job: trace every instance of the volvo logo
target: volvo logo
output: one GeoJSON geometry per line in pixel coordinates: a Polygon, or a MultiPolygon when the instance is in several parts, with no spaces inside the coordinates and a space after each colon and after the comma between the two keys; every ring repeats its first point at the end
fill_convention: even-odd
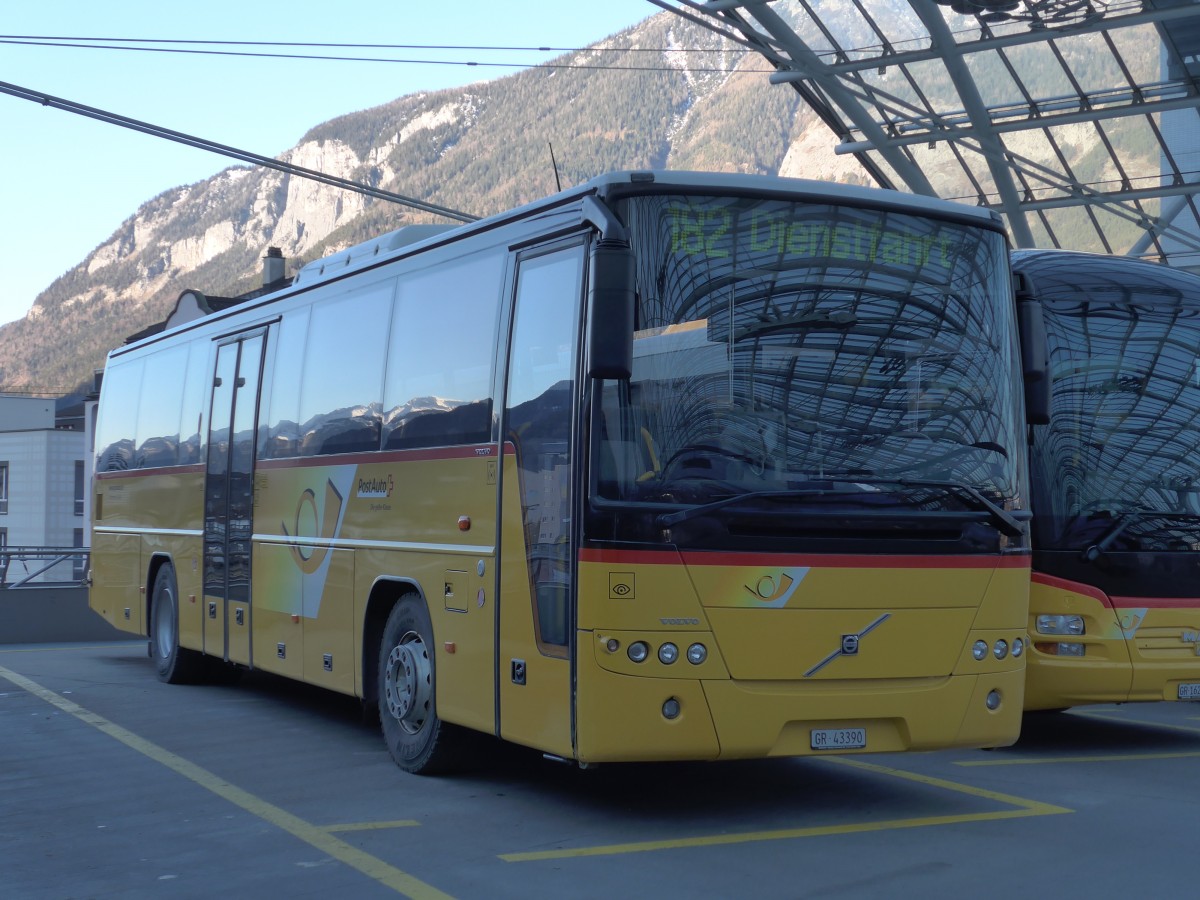
{"type": "Polygon", "coordinates": [[[857,633],[846,634],[842,635],[840,646],[821,661],[804,673],[805,678],[810,677],[841,656],[856,656],[859,651],[861,639],[889,618],[891,613],[885,613],[857,633]]]}

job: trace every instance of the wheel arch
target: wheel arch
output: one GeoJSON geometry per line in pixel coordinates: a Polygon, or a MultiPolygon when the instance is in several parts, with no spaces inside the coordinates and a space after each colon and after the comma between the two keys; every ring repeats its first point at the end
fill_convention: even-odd
{"type": "Polygon", "coordinates": [[[385,626],[392,610],[404,595],[413,594],[428,607],[425,593],[418,582],[411,578],[395,576],[380,576],[371,587],[364,615],[360,659],[361,657],[362,698],[365,705],[373,706],[378,700],[379,650],[385,626]]]}
{"type": "MultiPolygon", "coordinates": [[[[157,551],[152,553],[147,565],[147,579],[143,588],[144,600],[143,619],[145,636],[149,638],[151,634],[151,619],[153,603],[154,585],[158,575],[164,566],[169,565],[174,571],[175,567],[173,557],[165,551],[157,551]]],[[[178,579],[176,575],[175,584],[175,591],[178,596],[178,579]]]]}

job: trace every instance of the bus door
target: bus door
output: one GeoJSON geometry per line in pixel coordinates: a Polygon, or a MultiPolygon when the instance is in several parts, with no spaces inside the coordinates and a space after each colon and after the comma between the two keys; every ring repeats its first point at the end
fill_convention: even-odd
{"type": "Polygon", "coordinates": [[[501,504],[499,637],[498,642],[499,726],[501,737],[570,759],[573,754],[573,675],[574,615],[577,530],[572,513],[575,503],[575,405],[581,300],[585,256],[583,243],[557,244],[554,249],[522,254],[518,261],[503,424],[501,504]]]}
{"type": "Polygon", "coordinates": [[[206,653],[222,656],[227,661],[250,665],[251,606],[250,577],[255,439],[265,333],[259,332],[237,337],[217,347],[208,430],[204,503],[204,644],[206,653]]]}

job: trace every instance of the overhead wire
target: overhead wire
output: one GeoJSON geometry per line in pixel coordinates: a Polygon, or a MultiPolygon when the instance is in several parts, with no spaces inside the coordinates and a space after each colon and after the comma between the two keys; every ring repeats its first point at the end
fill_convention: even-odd
{"type": "MultiPolygon", "coordinates": [[[[712,53],[720,51],[697,48],[680,49],[614,48],[494,47],[458,45],[405,45],[331,44],[292,42],[184,41],[161,41],[150,39],[70,38],[0,35],[0,44],[24,46],[34,46],[231,57],[349,62],[370,62],[399,64],[531,69],[626,71],[663,73],[678,73],[680,68],[672,66],[613,65],[590,63],[577,63],[453,60],[265,52],[253,52],[245,50],[222,50],[172,46],[139,46],[143,43],[201,44],[207,46],[254,46],[376,49],[484,50],[502,50],[552,52],[703,52],[712,53]]],[[[774,69],[754,69],[706,66],[690,67],[686,71],[697,74],[770,74],[774,69]]]]}
{"type": "Polygon", "coordinates": [[[0,92],[46,106],[116,125],[146,134],[222,155],[245,162],[334,186],[463,222],[477,221],[478,216],[311,169],[174,130],[9,83],[0,81],[0,92]]]}

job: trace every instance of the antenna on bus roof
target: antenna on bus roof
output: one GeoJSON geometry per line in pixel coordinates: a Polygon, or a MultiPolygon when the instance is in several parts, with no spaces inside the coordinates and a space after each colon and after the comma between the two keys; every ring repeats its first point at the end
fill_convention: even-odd
{"type": "Polygon", "coordinates": [[[548,141],[551,158],[556,181],[556,190],[561,192],[562,188],[556,161],[553,149],[552,142],[548,141]]]}

